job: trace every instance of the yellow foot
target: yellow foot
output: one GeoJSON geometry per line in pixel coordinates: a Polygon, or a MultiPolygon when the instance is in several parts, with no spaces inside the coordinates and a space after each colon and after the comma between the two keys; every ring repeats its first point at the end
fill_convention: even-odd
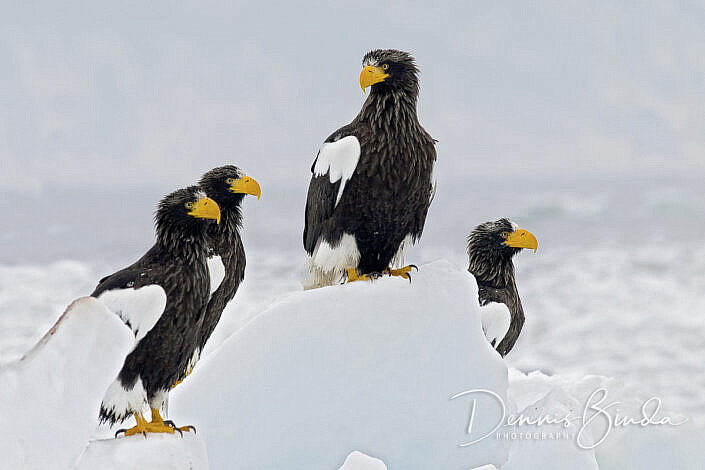
{"type": "Polygon", "coordinates": [[[183,431],[189,432],[192,431],[196,434],[196,430],[194,426],[190,425],[179,427],[176,426],[173,421],[169,420],[163,420],[160,414],[158,409],[151,408],[152,418],[152,423],[161,423],[166,425],[170,427],[175,431],[183,435],[183,431]]]}
{"type": "Polygon", "coordinates": [[[398,276],[402,277],[411,281],[411,277],[410,273],[413,268],[418,272],[418,267],[414,265],[410,265],[397,269],[387,268],[386,272],[388,272],[390,276],[398,276]]]}
{"type": "Polygon", "coordinates": [[[347,269],[347,281],[350,282],[360,281],[364,281],[371,280],[369,279],[371,278],[364,274],[362,275],[358,275],[357,269],[353,268],[349,268],[351,269],[347,269]]]}
{"type": "Polygon", "coordinates": [[[192,426],[187,426],[179,428],[174,425],[172,421],[164,421],[159,414],[158,410],[152,409],[152,421],[148,423],[141,413],[135,413],[136,424],[134,427],[127,429],[120,429],[115,434],[116,439],[121,432],[127,437],[138,434],[142,434],[146,437],[147,433],[164,433],[173,434],[177,432],[182,435],[182,431],[188,431],[193,430],[195,433],[195,428],[192,426]]]}
{"type": "Polygon", "coordinates": [[[171,388],[173,389],[174,388],[181,383],[192,373],[193,369],[194,368],[190,368],[184,376],[173,384],[171,388]]]}
{"type": "Polygon", "coordinates": [[[124,433],[126,437],[138,434],[142,434],[146,437],[147,433],[166,433],[173,434],[175,431],[173,427],[166,424],[162,421],[157,421],[149,422],[143,417],[141,413],[134,414],[136,420],[136,424],[134,427],[127,429],[120,429],[115,434],[116,439],[120,433],[124,433]]]}

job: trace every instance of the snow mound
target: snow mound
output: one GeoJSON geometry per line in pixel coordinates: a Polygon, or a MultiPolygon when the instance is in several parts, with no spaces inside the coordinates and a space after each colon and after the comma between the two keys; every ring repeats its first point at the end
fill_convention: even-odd
{"type": "Polygon", "coordinates": [[[387,466],[380,460],[369,456],[359,451],[354,451],[349,454],[340,470],[387,470],[387,466]]]}
{"type": "Polygon", "coordinates": [[[73,302],[46,335],[22,358],[0,368],[0,450],[3,468],[24,469],[69,468],[73,466],[95,428],[100,402],[107,387],[116,376],[134,340],[130,332],[119,319],[96,299],[85,297],[73,302]]]}
{"type": "MultiPolygon", "coordinates": [[[[504,470],[524,470],[528,469],[553,470],[598,470],[593,449],[577,449],[573,436],[579,432],[579,423],[572,422],[564,427],[562,423],[552,424],[546,424],[539,427],[522,428],[516,427],[509,432],[528,434],[529,438],[522,438],[513,441],[510,449],[508,461],[500,468],[504,470]],[[553,440],[542,436],[557,436],[553,440]]],[[[580,403],[572,396],[560,389],[553,389],[542,398],[521,411],[521,415],[536,419],[546,415],[560,417],[564,416],[568,413],[575,414],[580,407],[580,403]]]]}
{"type": "MultiPolygon", "coordinates": [[[[506,461],[507,447],[489,439],[467,448],[458,445],[466,440],[471,401],[450,397],[470,389],[486,389],[506,398],[507,369],[503,360],[488,344],[482,332],[475,279],[445,261],[423,265],[411,284],[402,278],[389,278],[293,293],[276,301],[195,367],[194,373],[171,393],[170,417],[178,422],[194,423],[207,445],[212,468],[261,469],[280,468],[337,469],[351,448],[363,449],[382,459],[391,468],[422,469],[435,468],[458,469],[506,461]]],[[[475,409],[473,434],[480,431],[483,423],[491,423],[499,410],[491,404],[475,409]]]]}
{"type": "Polygon", "coordinates": [[[98,440],[90,441],[75,470],[122,470],[134,468],[157,469],[176,469],[205,470],[209,468],[205,445],[197,435],[187,432],[182,438],[178,435],[169,435],[151,434],[146,438],[140,435],[131,436],[126,438],[98,440]]]}
{"type": "Polygon", "coordinates": [[[543,425],[539,429],[525,426],[508,429],[517,433],[566,433],[571,436],[567,439],[542,439],[535,434],[531,440],[513,440],[507,463],[502,466],[501,470],[528,469],[556,470],[566,468],[612,470],[658,470],[666,468],[676,468],[680,470],[701,469],[705,458],[705,449],[701,446],[705,439],[703,429],[677,412],[664,407],[656,408],[656,403],[650,395],[645,395],[616,379],[599,376],[574,377],[568,376],[548,376],[539,372],[527,374],[510,369],[508,397],[521,415],[532,417],[550,415],[563,416],[567,413],[576,418],[567,429],[559,425],[543,425]],[[619,420],[626,417],[640,418],[650,416],[655,423],[669,417],[674,424],[619,425],[619,420]]]}

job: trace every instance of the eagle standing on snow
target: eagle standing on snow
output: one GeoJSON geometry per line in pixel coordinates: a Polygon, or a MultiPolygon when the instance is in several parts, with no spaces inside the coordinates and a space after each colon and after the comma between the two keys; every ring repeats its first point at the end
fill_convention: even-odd
{"type": "Polygon", "coordinates": [[[132,265],[102,279],[92,294],[120,317],[135,334],[135,346],[128,355],[118,376],[108,389],[101,404],[100,421],[112,424],[126,420],[131,415],[135,415],[136,427],[116,432],[124,432],[126,436],[139,433],[158,432],[172,433],[187,430],[192,427],[176,428],[172,422],[162,420],[159,410],[167,403],[168,392],[186,369],[196,347],[198,329],[209,297],[208,250],[206,240],[206,228],[213,219],[219,222],[221,216],[219,206],[196,185],[173,192],[161,200],[155,216],[157,242],[145,255],[132,265]],[[143,405],[150,405],[152,416],[151,422],[147,422],[142,413],[143,405]]]}
{"type": "Polygon", "coordinates": [[[436,159],[435,142],[419,123],[416,109],[419,90],[418,70],[411,55],[404,51],[390,50],[373,50],[364,56],[360,82],[362,90],[371,87],[370,94],[356,118],[326,139],[314,161],[306,205],[303,244],[309,256],[307,263],[311,272],[303,287],[308,288],[331,284],[347,276],[348,281],[375,278],[383,273],[408,278],[411,266],[391,270],[390,265],[402,261],[405,248],[420,238],[434,189],[433,168],[436,159]]]}
{"type": "Polygon", "coordinates": [[[227,165],[210,170],[202,176],[199,185],[209,197],[216,201],[221,211],[221,220],[219,224],[210,224],[207,229],[207,235],[209,251],[208,260],[211,293],[197,339],[196,349],[185,373],[179,382],[189,374],[199,359],[202,351],[220,319],[225,307],[235,295],[244,277],[246,260],[244,248],[239,232],[242,225],[242,216],[240,205],[245,196],[249,194],[260,198],[261,190],[257,181],[235,166],[227,165]]]}
{"type": "Polygon", "coordinates": [[[523,249],[537,250],[538,243],[536,237],[526,230],[520,228],[514,223],[505,218],[493,222],[486,222],[476,227],[468,237],[469,272],[474,275],[478,288],[478,298],[482,311],[482,323],[484,332],[491,345],[504,357],[514,346],[523,326],[525,319],[515,280],[514,269],[512,258],[523,249]]]}

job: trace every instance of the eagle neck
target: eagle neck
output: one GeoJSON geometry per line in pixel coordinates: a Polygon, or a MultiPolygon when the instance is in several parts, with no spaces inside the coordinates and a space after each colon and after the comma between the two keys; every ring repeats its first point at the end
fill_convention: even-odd
{"type": "Polygon", "coordinates": [[[373,90],[364,104],[358,117],[359,120],[367,122],[376,130],[388,133],[398,134],[401,133],[413,135],[419,126],[416,109],[417,103],[417,94],[408,92],[404,90],[396,90],[381,92],[377,92],[373,90]]]}
{"type": "Polygon", "coordinates": [[[483,286],[498,289],[504,289],[510,287],[515,287],[514,276],[514,266],[511,259],[487,259],[485,254],[475,257],[471,257],[468,271],[474,275],[479,286],[483,286]]]}
{"type": "Polygon", "coordinates": [[[175,233],[171,231],[162,232],[158,238],[157,243],[163,250],[167,252],[173,257],[180,260],[186,264],[193,264],[201,260],[205,261],[207,250],[204,235],[201,230],[190,233],[175,233]]]}
{"type": "Polygon", "coordinates": [[[230,240],[233,233],[236,233],[241,226],[241,212],[239,206],[236,205],[228,208],[222,211],[220,224],[211,224],[208,229],[209,243],[210,248],[214,249],[216,254],[217,254],[221,245],[220,240],[230,240]]]}
{"type": "Polygon", "coordinates": [[[221,214],[221,221],[219,225],[215,225],[211,224],[211,227],[215,227],[218,231],[231,233],[241,227],[242,213],[238,203],[227,206],[227,204],[221,214]]]}

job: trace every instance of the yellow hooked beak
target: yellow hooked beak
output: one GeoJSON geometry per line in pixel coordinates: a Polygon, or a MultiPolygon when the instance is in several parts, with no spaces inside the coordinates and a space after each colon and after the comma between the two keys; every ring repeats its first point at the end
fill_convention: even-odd
{"type": "Polygon", "coordinates": [[[536,253],[538,244],[536,237],[528,231],[523,229],[518,229],[515,231],[510,233],[507,237],[504,243],[510,247],[528,249],[533,249],[536,253]]]}
{"type": "Polygon", "coordinates": [[[187,214],[196,218],[200,218],[211,219],[215,220],[218,224],[220,223],[221,215],[220,209],[217,203],[213,200],[207,197],[204,197],[197,202],[192,206],[191,211],[187,214]]]}
{"type": "Polygon", "coordinates": [[[381,67],[377,67],[369,65],[362,69],[360,76],[360,85],[364,93],[366,88],[375,84],[384,81],[389,75],[381,67]]]}
{"type": "Polygon", "coordinates": [[[232,193],[241,193],[256,196],[259,201],[261,194],[261,189],[259,183],[255,179],[248,176],[242,176],[244,177],[234,180],[229,189],[232,193]]]}

